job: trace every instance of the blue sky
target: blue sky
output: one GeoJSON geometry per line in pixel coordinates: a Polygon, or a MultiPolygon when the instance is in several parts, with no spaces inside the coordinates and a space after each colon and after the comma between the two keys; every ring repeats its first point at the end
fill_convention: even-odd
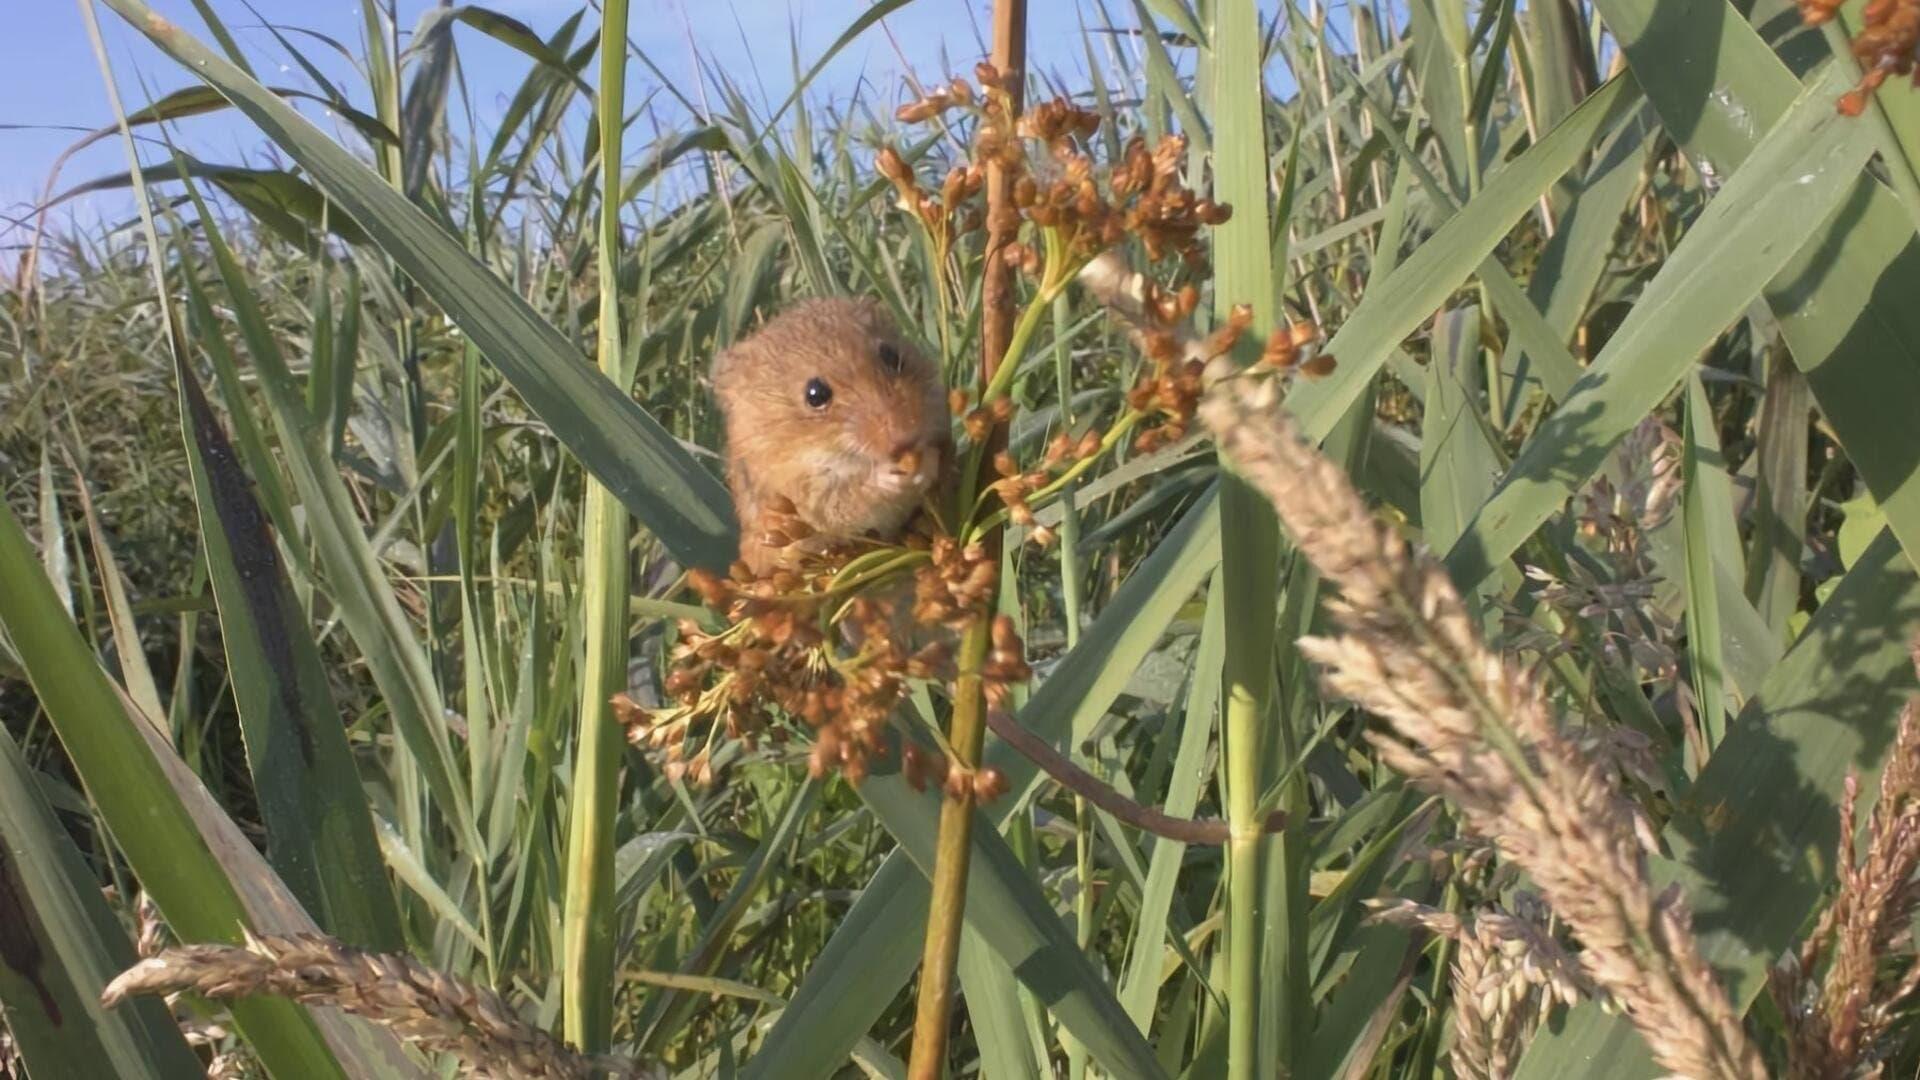
{"type": "MultiPolygon", "coordinates": [[[[12,0],[0,46],[0,188],[0,211],[17,218],[37,203],[52,164],[81,131],[112,122],[112,112],[77,4],[63,0],[12,0]]],[[[866,6],[863,0],[634,0],[630,38],[690,96],[694,96],[695,50],[723,69],[753,96],[778,103],[792,88],[789,32],[796,36],[802,64],[812,63],[866,6]]],[[[862,91],[892,102],[907,68],[926,79],[948,70],[969,71],[990,28],[990,0],[920,0],[871,29],[841,55],[808,95],[816,103],[862,91]]],[[[359,0],[253,0],[212,0],[267,83],[306,86],[306,80],[262,22],[318,32],[359,53],[362,25],[359,0]]],[[[1031,64],[1077,88],[1087,84],[1079,27],[1106,25],[1097,0],[1041,0],[1030,17],[1031,64]]],[[[122,99],[129,109],[191,82],[189,74],[127,28],[113,12],[100,6],[99,18],[122,99]]],[[[525,57],[463,26],[456,31],[480,125],[487,131],[529,67],[525,57]]],[[[251,124],[229,112],[184,120],[172,132],[188,151],[211,162],[259,164],[269,149],[251,124]]],[[[117,137],[90,147],[63,166],[55,190],[126,168],[117,137]]],[[[549,34],[580,5],[580,0],[497,0],[489,6],[549,34]]],[[[360,106],[371,111],[363,82],[337,53],[311,36],[290,36],[360,106]]],[[[123,195],[108,192],[63,205],[57,216],[82,222],[119,219],[132,206],[123,195]]],[[[154,0],[153,7],[206,40],[207,35],[189,0],[154,0]]],[[[401,0],[398,23],[409,31],[435,0],[401,0]]],[[[636,63],[630,74],[629,102],[639,102],[657,81],[636,63]]],[[[1132,6],[1124,0],[1107,2],[1130,25],[1132,6]]],[[[0,220],[0,249],[20,242],[0,220]]],[[[630,139],[629,156],[644,152],[645,130],[630,139]]],[[[1134,41],[1097,36],[1131,52],[1134,41]]],[[[331,124],[316,108],[302,106],[312,117],[331,124]]],[[[668,127],[685,120],[667,115],[668,127]]]]}

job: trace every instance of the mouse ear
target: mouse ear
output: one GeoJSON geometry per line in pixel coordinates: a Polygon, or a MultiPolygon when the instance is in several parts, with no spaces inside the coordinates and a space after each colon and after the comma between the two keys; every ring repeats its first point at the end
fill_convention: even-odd
{"type": "Polygon", "coordinates": [[[863,319],[869,323],[874,329],[889,333],[897,333],[897,326],[891,310],[882,300],[869,295],[862,295],[854,298],[854,304],[863,319]]]}
{"type": "Polygon", "coordinates": [[[738,366],[735,348],[730,347],[717,353],[709,367],[709,380],[723,411],[728,395],[726,387],[738,366]]]}

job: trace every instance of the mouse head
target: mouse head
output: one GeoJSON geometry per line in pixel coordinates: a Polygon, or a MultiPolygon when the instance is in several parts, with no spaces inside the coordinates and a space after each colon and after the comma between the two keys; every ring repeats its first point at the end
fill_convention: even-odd
{"type": "Polygon", "coordinates": [[[715,359],[712,379],[725,423],[736,497],[744,503],[782,495],[793,501],[809,524],[822,531],[844,535],[897,530],[935,483],[951,457],[951,433],[944,388],[937,368],[902,336],[882,305],[870,299],[826,298],[797,303],[715,359]]]}

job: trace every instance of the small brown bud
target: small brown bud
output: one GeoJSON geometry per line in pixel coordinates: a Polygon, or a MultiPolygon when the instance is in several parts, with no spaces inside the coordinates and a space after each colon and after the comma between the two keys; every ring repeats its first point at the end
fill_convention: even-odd
{"type": "Polygon", "coordinates": [[[974,443],[984,442],[991,432],[993,421],[991,412],[983,408],[973,410],[966,415],[963,424],[965,432],[974,443]]]}
{"type": "Polygon", "coordinates": [[[925,756],[912,742],[906,742],[901,752],[901,771],[903,779],[917,792],[923,792],[926,786],[925,763],[925,756]]]}
{"type": "Polygon", "coordinates": [[[1323,353],[1315,356],[1301,365],[1300,370],[1303,375],[1313,378],[1319,378],[1331,373],[1337,366],[1336,358],[1331,354],[1323,353]]]}
{"type": "Polygon", "coordinates": [[[893,146],[884,146],[876,157],[876,168],[883,176],[897,184],[913,182],[913,175],[911,169],[893,146]]]}
{"type": "Polygon", "coordinates": [[[1074,443],[1069,433],[1063,431],[1058,433],[1049,443],[1045,455],[1046,464],[1054,465],[1064,461],[1074,451],[1074,443]]]}
{"type": "Polygon", "coordinates": [[[972,788],[975,799],[981,802],[990,802],[1008,790],[1008,783],[1003,773],[996,768],[989,766],[977,770],[973,776],[972,788]]]}

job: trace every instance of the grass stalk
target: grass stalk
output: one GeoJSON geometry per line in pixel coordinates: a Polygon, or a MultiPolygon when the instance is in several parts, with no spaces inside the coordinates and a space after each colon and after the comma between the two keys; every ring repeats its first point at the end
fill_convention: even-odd
{"type": "MultiPolygon", "coordinates": [[[[1279,527],[1270,506],[1229,467],[1221,477],[1222,575],[1227,633],[1224,659],[1223,770],[1230,837],[1227,847],[1228,1077],[1239,1080],[1285,1073],[1305,1035],[1306,960],[1294,922],[1304,926],[1305,910],[1293,911],[1288,901],[1302,896],[1288,881],[1269,894],[1266,860],[1287,855],[1285,847],[1262,831],[1261,799],[1274,765],[1273,692],[1279,562],[1279,527]]],[[[1216,315],[1223,319],[1236,304],[1252,303],[1255,319],[1245,344],[1264,337],[1277,318],[1275,281],[1269,237],[1268,181],[1259,13],[1251,0],[1220,3],[1210,37],[1214,43],[1210,86],[1215,113],[1215,196],[1234,207],[1234,215],[1215,232],[1216,315]]]]}
{"type": "MultiPolygon", "coordinates": [[[[925,933],[909,1067],[911,1080],[937,1080],[944,1071],[956,965],[964,927],[964,909],[971,850],[974,802],[970,786],[963,786],[942,800],[930,906],[925,933]]],[[[1013,268],[998,253],[1012,238],[1019,221],[1011,214],[1013,177],[999,165],[989,165],[985,182],[989,224],[982,297],[982,386],[994,386],[1002,367],[1018,361],[1008,353],[1015,336],[1016,293],[1013,268]]],[[[957,768],[972,769],[980,763],[984,744],[986,703],[980,672],[989,644],[989,626],[981,619],[967,629],[959,646],[959,668],[948,738],[957,768]]],[[[1017,116],[1023,100],[1025,74],[1026,0],[995,0],[992,61],[1010,91],[1010,110],[1017,116]]],[[[1005,425],[998,425],[988,440],[987,451],[970,464],[991,460],[991,452],[1006,441],[1005,425]]],[[[982,539],[997,552],[1003,528],[997,526],[982,539]]]]}
{"type": "MultiPolygon", "coordinates": [[[[585,539],[582,599],[586,630],[565,884],[562,988],[565,1038],[589,1052],[604,1050],[611,1038],[614,944],[614,839],[623,738],[610,701],[626,685],[629,517],[625,508],[601,481],[587,480],[582,527],[585,539]]],[[[600,181],[598,363],[601,371],[614,378],[622,367],[617,277],[628,4],[623,0],[608,0],[603,11],[599,80],[600,181]]]]}

